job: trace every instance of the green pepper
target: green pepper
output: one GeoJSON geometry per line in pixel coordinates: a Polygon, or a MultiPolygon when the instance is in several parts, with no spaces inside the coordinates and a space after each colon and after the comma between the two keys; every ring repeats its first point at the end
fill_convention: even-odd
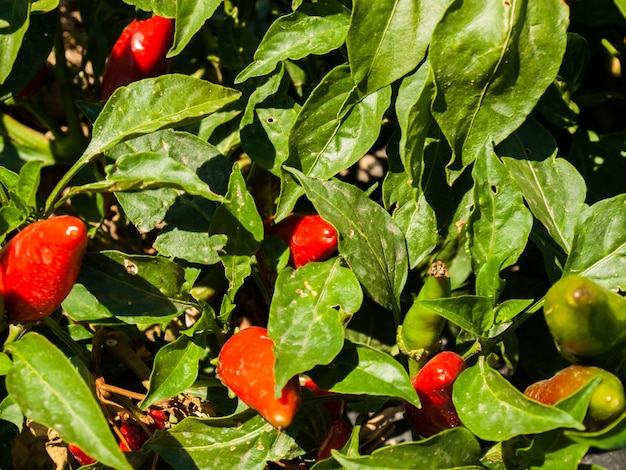
{"type": "Polygon", "coordinates": [[[572,363],[583,362],[605,364],[605,359],[621,361],[626,340],[626,300],[620,295],[583,276],[571,275],[557,281],[548,291],[544,300],[544,315],[551,334],[560,353],[572,363]]]}
{"type": "Polygon", "coordinates": [[[437,261],[431,265],[428,276],[410,308],[406,314],[402,324],[398,327],[397,342],[400,350],[409,357],[409,369],[413,376],[439,348],[443,328],[446,320],[436,312],[420,303],[421,300],[430,300],[449,297],[451,293],[451,286],[449,273],[443,261],[437,261]]]}

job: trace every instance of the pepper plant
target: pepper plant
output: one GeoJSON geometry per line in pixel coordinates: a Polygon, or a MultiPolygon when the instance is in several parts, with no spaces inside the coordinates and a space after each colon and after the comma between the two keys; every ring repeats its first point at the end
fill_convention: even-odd
{"type": "MultiPolygon", "coordinates": [[[[625,84],[622,69],[626,31],[626,2],[619,0],[79,0],[4,1],[0,10],[0,240],[4,245],[36,221],[70,214],[86,226],[89,240],[75,284],[49,316],[26,322],[9,310],[3,313],[0,361],[0,468],[22,468],[27,458],[54,459],[57,466],[78,467],[72,453],[19,452],[36,422],[62,450],[70,446],[82,461],[115,468],[317,468],[577,468],[599,452],[626,448],[626,413],[595,429],[583,422],[598,380],[590,380],[557,404],[545,405],[522,394],[530,384],[551,377],[577,359],[561,355],[547,326],[542,305],[547,290],[560,279],[576,274],[617,297],[626,287],[625,84]],[[285,386],[301,396],[292,415],[276,429],[259,411],[263,398],[236,395],[218,375],[221,366],[237,377],[233,364],[219,364],[222,345],[248,326],[266,327],[274,359],[243,376],[260,373],[278,401],[285,386]],[[455,380],[450,398],[459,417],[454,426],[427,437],[410,428],[403,409],[421,406],[411,376],[441,349],[459,354],[467,365],[455,380]],[[320,258],[294,268],[288,242],[269,234],[293,214],[316,214],[336,231],[336,243],[320,258]],[[174,21],[173,38],[138,35],[129,40],[156,61],[146,75],[109,77],[135,69],[118,65],[110,51],[128,24],[156,16],[174,21]],[[433,263],[444,263],[451,284],[444,294],[420,293],[433,263]],[[353,433],[331,449],[322,446],[335,420],[346,420],[353,433]],[[407,350],[401,337],[428,337],[428,344],[407,350]],[[403,332],[401,325],[433,325],[434,331],[403,332]],[[103,71],[116,85],[102,96],[103,71]],[[425,312],[426,318],[405,320],[409,312],[425,312]],[[366,162],[375,162],[379,171],[366,171],[366,162]]],[[[617,345],[609,357],[583,356],[581,363],[604,368],[624,382],[624,311],[618,311],[612,325],[592,324],[594,340],[617,345]]],[[[58,281],[59,270],[40,269],[29,287],[35,293],[58,281]]],[[[45,235],[36,251],[44,261],[49,250],[45,235]]],[[[254,357],[255,342],[239,348],[254,357]]],[[[17,254],[12,265],[30,262],[17,254]]]]}

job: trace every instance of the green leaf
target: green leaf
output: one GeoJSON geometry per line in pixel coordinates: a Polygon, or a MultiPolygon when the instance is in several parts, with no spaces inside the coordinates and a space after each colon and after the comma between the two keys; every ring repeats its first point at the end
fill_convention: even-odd
{"type": "MultiPolygon", "coordinates": [[[[291,130],[289,137],[289,157],[284,164],[300,170],[307,176],[324,179],[330,178],[357,162],[374,144],[379,135],[383,115],[389,106],[391,98],[391,89],[386,87],[370,95],[361,101],[357,101],[356,88],[347,65],[341,65],[330,71],[312,92],[302,108],[291,130]]],[[[284,174],[276,220],[279,220],[292,211],[294,203],[302,193],[290,174],[284,174]]]]}
{"type": "Polygon", "coordinates": [[[399,146],[399,155],[405,171],[410,178],[411,184],[416,188],[420,189],[423,171],[424,147],[426,137],[432,121],[432,115],[430,111],[431,102],[434,94],[434,86],[429,62],[425,61],[413,74],[404,78],[400,85],[395,106],[398,122],[401,132],[399,146]]]}
{"type": "Polygon", "coordinates": [[[527,398],[498,372],[487,365],[483,358],[476,364],[463,371],[456,381],[453,390],[453,401],[462,423],[480,439],[491,441],[504,441],[520,435],[541,433],[563,427],[579,429],[584,429],[583,425],[567,413],[556,408],[540,404],[527,398]]]}
{"type": "Polygon", "coordinates": [[[235,78],[235,83],[241,83],[252,77],[264,75],[273,71],[278,63],[287,59],[296,60],[306,57],[312,54],[323,55],[339,47],[344,43],[350,22],[350,15],[348,10],[341,4],[333,0],[321,0],[314,3],[303,4],[298,10],[279,18],[270,25],[254,55],[254,61],[235,78]]]}
{"type": "Polygon", "coordinates": [[[106,169],[108,180],[115,183],[123,184],[127,182],[133,182],[142,181],[136,190],[148,189],[162,187],[169,187],[185,191],[189,194],[199,196],[214,201],[223,201],[223,197],[215,193],[188,167],[161,153],[151,152],[143,152],[118,157],[114,165],[109,165],[106,169]]]}
{"type": "Polygon", "coordinates": [[[4,241],[7,234],[21,226],[26,220],[27,215],[21,210],[15,207],[9,206],[0,207],[0,242],[4,241]]]}
{"type": "Polygon", "coordinates": [[[124,322],[132,324],[149,323],[164,323],[180,314],[196,303],[186,291],[187,287],[183,267],[163,257],[143,255],[130,255],[114,251],[105,251],[98,253],[85,255],[77,283],[63,303],[63,307],[74,321],[89,321],[106,320],[112,316],[124,322]]]}
{"type": "Polygon", "coordinates": [[[175,340],[162,347],[155,355],[153,368],[150,377],[150,384],[146,396],[141,403],[141,408],[144,409],[159,400],[174,396],[192,386],[198,375],[199,362],[205,351],[205,342],[203,338],[190,338],[182,334],[175,340]]]}
{"type": "Polygon", "coordinates": [[[15,190],[17,196],[28,208],[35,209],[37,208],[37,192],[39,188],[41,168],[43,167],[43,161],[33,160],[25,163],[20,170],[19,177],[15,190]]]}
{"type": "Polygon", "coordinates": [[[183,259],[192,263],[197,263],[207,265],[211,265],[220,262],[220,257],[219,253],[227,243],[227,237],[222,235],[215,235],[209,236],[208,233],[200,233],[180,230],[177,227],[170,230],[165,230],[159,234],[154,246],[162,256],[183,259]]]}
{"type": "Polygon", "coordinates": [[[565,431],[565,435],[573,441],[600,449],[607,450],[614,450],[626,448],[626,413],[624,413],[611,424],[600,430],[593,432],[570,431],[570,430],[565,431]]]}
{"type": "Polygon", "coordinates": [[[462,427],[450,429],[424,440],[413,442],[405,442],[380,448],[366,456],[347,456],[338,452],[333,452],[333,456],[345,469],[356,470],[393,470],[463,468],[480,467],[480,444],[468,430],[462,427]]]}
{"type": "Polygon", "coordinates": [[[406,172],[394,173],[388,170],[383,183],[383,195],[385,207],[389,208],[395,206],[392,217],[404,234],[406,240],[409,265],[412,269],[424,263],[439,241],[436,216],[433,209],[428,202],[424,194],[420,192],[412,185],[413,181],[406,172]]]}
{"type": "Polygon", "coordinates": [[[14,366],[7,375],[6,380],[7,391],[25,415],[37,422],[56,430],[64,441],[78,445],[85,452],[105,465],[121,469],[132,469],[119,448],[101,408],[92,390],[66,356],[44,337],[37,333],[29,332],[18,340],[5,346],[13,358],[14,366]]]}
{"type": "Polygon", "coordinates": [[[503,142],[497,149],[507,169],[519,187],[532,213],[546,228],[550,235],[566,254],[570,252],[576,223],[578,216],[583,209],[586,193],[585,181],[570,162],[564,159],[556,157],[557,149],[556,143],[550,134],[534,119],[529,118],[523,125],[503,142]]]}
{"type": "Polygon", "coordinates": [[[0,50],[3,52],[0,55],[0,83],[4,83],[12,69],[23,41],[24,36],[29,26],[29,11],[30,7],[29,2],[13,0],[3,0],[0,4],[0,50]]]}
{"type": "Polygon", "coordinates": [[[468,232],[468,245],[472,259],[472,267],[477,274],[476,285],[476,295],[492,298],[495,305],[504,286],[504,281],[500,276],[501,271],[515,263],[525,248],[532,227],[533,219],[531,214],[524,204],[522,194],[502,163],[497,157],[489,145],[478,157],[473,169],[474,189],[474,207],[469,221],[468,232]]]}
{"type": "Polygon", "coordinates": [[[202,419],[187,418],[173,428],[161,433],[145,444],[147,448],[156,452],[167,462],[175,468],[200,468],[208,470],[219,470],[239,468],[249,470],[264,470],[267,461],[277,461],[285,457],[282,453],[274,451],[285,447],[282,439],[293,440],[285,433],[277,430],[258,415],[244,421],[227,417],[202,419]]]}
{"type": "MultiPolygon", "coordinates": [[[[114,159],[129,154],[147,152],[156,152],[171,158],[191,171],[214,192],[220,194],[226,194],[232,163],[218,152],[217,148],[189,133],[166,129],[124,141],[106,152],[107,156],[114,159]]],[[[179,191],[174,188],[160,188],[115,194],[126,214],[140,231],[147,232],[154,229],[155,225],[165,221],[170,229],[174,227],[194,234],[207,231],[213,213],[218,206],[217,203],[198,196],[179,197],[179,191]]]]}
{"type": "Polygon", "coordinates": [[[626,284],[626,274],[623,269],[623,261],[626,254],[626,233],[623,229],[626,223],[626,194],[621,194],[612,198],[599,201],[582,213],[576,226],[571,252],[564,268],[563,276],[577,274],[587,277],[612,290],[616,290],[626,284]]]}
{"type": "Polygon", "coordinates": [[[460,295],[455,297],[427,300],[417,300],[415,301],[426,308],[431,309],[439,315],[475,335],[483,337],[487,335],[494,322],[495,314],[491,298],[478,296],[466,295],[460,295]]]}
{"type": "Polygon", "coordinates": [[[181,53],[194,36],[202,27],[207,20],[212,17],[217,7],[221,4],[223,0],[212,0],[199,2],[195,0],[176,0],[176,15],[175,17],[176,25],[173,45],[167,55],[168,57],[172,57],[181,53]]]}
{"type": "Polygon", "coordinates": [[[454,152],[455,167],[451,168],[453,179],[481,153],[486,144],[492,141],[499,143],[524,121],[550,83],[555,79],[565,50],[569,11],[565,3],[554,1],[544,2],[487,0],[455,0],[435,28],[429,50],[429,55],[434,74],[437,93],[433,106],[433,114],[454,152]]]}
{"type": "Polygon", "coordinates": [[[7,373],[13,365],[13,363],[9,357],[4,353],[0,352],[0,376],[3,376],[7,374],[7,373]]]}
{"type": "Polygon", "coordinates": [[[299,373],[303,373],[317,365],[325,365],[331,362],[342,349],[344,342],[344,321],[359,309],[362,301],[362,293],[358,281],[351,270],[342,267],[339,258],[321,263],[310,263],[296,270],[288,269],[281,271],[275,283],[275,291],[271,301],[268,325],[269,336],[274,340],[276,390],[280,392],[289,379],[299,373]]]}
{"type": "Polygon", "coordinates": [[[22,430],[24,422],[24,415],[20,409],[20,408],[11,397],[10,395],[6,395],[0,403],[0,420],[2,420],[13,424],[20,431],[22,430]]]}
{"type": "Polygon", "coordinates": [[[156,131],[179,123],[195,121],[218,110],[227,104],[236,101],[240,95],[238,91],[213,84],[207,81],[181,74],[166,74],[159,77],[136,81],[125,87],[118,88],[109,99],[100,113],[93,126],[93,136],[81,159],[86,159],[110,149],[116,144],[127,138],[156,131]]]}
{"type": "Polygon", "coordinates": [[[292,170],[302,185],[307,196],[323,219],[332,224],[339,234],[339,251],[346,260],[371,298],[384,307],[394,312],[399,323],[399,298],[408,275],[408,265],[405,239],[401,231],[387,212],[379,205],[370,199],[360,190],[354,186],[338,181],[322,181],[307,177],[296,170],[292,170]]]}
{"type": "Polygon", "coordinates": [[[327,366],[315,366],[308,374],[315,383],[322,389],[338,393],[400,398],[419,407],[419,400],[406,371],[398,361],[388,354],[367,345],[346,341],[342,350],[327,366]]]}
{"type": "Polygon", "coordinates": [[[228,288],[228,296],[233,303],[234,297],[246,278],[251,274],[251,264],[252,258],[260,247],[264,234],[263,222],[257,210],[254,200],[247,189],[246,183],[241,173],[239,165],[234,163],[226,197],[229,201],[224,203],[216,210],[209,229],[211,235],[221,234],[227,236],[227,242],[220,254],[221,260],[225,268],[225,273],[229,283],[228,288]]]}
{"type": "Polygon", "coordinates": [[[516,453],[519,460],[515,460],[516,468],[523,468],[534,469],[538,468],[547,469],[551,468],[558,469],[578,469],[581,460],[589,450],[589,445],[582,444],[573,442],[565,436],[563,430],[556,430],[541,434],[534,437],[530,445],[526,448],[518,449],[516,453]]]}
{"type": "Polygon", "coordinates": [[[452,0],[441,0],[426,2],[416,2],[412,0],[379,0],[375,2],[364,0],[353,1],[352,17],[346,41],[352,76],[355,83],[359,84],[359,88],[363,97],[394,82],[414,69],[424,58],[434,28],[452,0]]]}
{"type": "Polygon", "coordinates": [[[173,18],[175,16],[177,1],[175,0],[123,0],[125,4],[134,5],[137,9],[148,12],[151,11],[155,14],[161,16],[173,18]]]}

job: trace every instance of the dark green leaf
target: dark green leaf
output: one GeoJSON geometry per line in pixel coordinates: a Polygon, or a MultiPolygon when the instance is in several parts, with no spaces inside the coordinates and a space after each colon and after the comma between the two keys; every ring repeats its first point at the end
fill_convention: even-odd
{"type": "Polygon", "coordinates": [[[227,104],[237,100],[240,95],[238,91],[213,84],[207,81],[184,75],[174,74],[166,74],[156,78],[149,78],[132,83],[126,87],[118,88],[108,100],[94,124],[92,139],[82,158],[89,158],[93,155],[104,152],[125,139],[172,126],[178,123],[197,120],[218,110],[227,104]]]}
{"type": "Polygon", "coordinates": [[[445,431],[429,438],[416,442],[406,442],[378,449],[368,456],[349,456],[333,452],[333,456],[345,469],[354,470],[395,470],[461,468],[471,468],[480,467],[480,444],[468,430],[462,427],[457,427],[445,431]]]}
{"type": "Polygon", "coordinates": [[[532,215],[524,204],[522,194],[502,163],[497,157],[489,144],[477,158],[473,171],[474,187],[474,208],[471,214],[468,229],[468,245],[472,259],[472,267],[477,274],[476,285],[476,295],[493,298],[494,307],[504,286],[504,281],[500,276],[501,271],[515,263],[525,248],[533,223],[532,215]]]}
{"type": "Polygon", "coordinates": [[[209,236],[208,233],[202,233],[185,231],[175,228],[171,230],[164,230],[158,237],[155,243],[155,247],[159,253],[163,256],[183,259],[192,263],[197,263],[207,265],[217,264],[220,260],[219,251],[223,249],[227,242],[227,237],[223,235],[215,235],[209,236]]]}
{"type": "Polygon", "coordinates": [[[208,470],[219,470],[239,468],[249,470],[263,470],[268,460],[279,460],[285,456],[275,454],[274,449],[280,443],[280,439],[291,439],[286,433],[278,431],[259,416],[255,415],[250,419],[240,422],[227,418],[194,419],[187,418],[171,429],[161,433],[153,440],[146,443],[146,447],[156,452],[167,462],[175,468],[200,468],[208,470]]]}
{"type": "Polygon", "coordinates": [[[296,270],[286,269],[279,274],[271,304],[268,325],[269,336],[274,340],[276,390],[280,391],[291,377],[299,373],[303,373],[317,365],[329,364],[344,346],[344,320],[358,310],[362,301],[362,293],[358,281],[351,270],[342,267],[339,258],[321,263],[310,263],[296,270]]]}
{"type": "Polygon", "coordinates": [[[412,71],[424,58],[433,30],[452,0],[441,0],[426,2],[416,2],[412,0],[381,0],[374,2],[360,0],[353,2],[353,10],[347,40],[347,47],[353,79],[364,96],[388,85],[412,71]]]}
{"type": "Polygon", "coordinates": [[[161,153],[151,152],[143,152],[118,157],[114,165],[107,166],[107,177],[109,181],[122,184],[127,181],[141,181],[141,185],[136,190],[164,187],[170,187],[184,191],[192,195],[200,196],[213,201],[222,201],[223,197],[215,193],[188,167],[161,153]]]}
{"type": "MultiPolygon", "coordinates": [[[[124,141],[106,152],[108,156],[114,159],[128,154],[147,152],[156,152],[169,157],[192,171],[214,192],[222,195],[226,193],[232,165],[230,161],[221,155],[216,148],[192,134],[166,129],[124,141]]],[[[126,193],[117,193],[116,196],[126,214],[140,231],[147,232],[165,220],[170,228],[174,227],[194,233],[207,231],[213,213],[218,204],[200,197],[179,197],[179,191],[174,188],[160,188],[126,193]]]]}
{"type": "Polygon", "coordinates": [[[320,388],[338,393],[400,398],[419,407],[419,400],[406,371],[398,361],[388,354],[367,345],[346,341],[342,350],[328,366],[318,366],[309,371],[310,377],[320,388]]]}
{"type": "Polygon", "coordinates": [[[497,371],[489,367],[483,359],[477,364],[466,369],[456,380],[453,391],[453,400],[458,414],[463,424],[479,438],[490,441],[504,441],[520,435],[541,433],[564,427],[579,429],[584,429],[584,426],[569,414],[554,407],[546,406],[527,398],[497,371]]]}
{"type": "Polygon", "coordinates": [[[410,178],[411,184],[416,188],[420,189],[423,171],[424,145],[432,119],[430,108],[434,92],[434,85],[432,79],[430,64],[426,60],[415,73],[404,78],[400,85],[395,106],[398,122],[401,132],[399,146],[399,154],[406,173],[410,178]]]}
{"type": "Polygon", "coordinates": [[[181,335],[175,340],[162,347],[155,356],[153,368],[150,377],[150,385],[145,398],[141,401],[141,407],[146,408],[150,405],[162,399],[174,396],[184,391],[193,384],[197,377],[199,368],[199,361],[205,350],[204,340],[194,339],[181,335]]]}
{"type": "Polygon", "coordinates": [[[586,191],[585,183],[582,177],[566,159],[556,158],[557,146],[552,137],[538,122],[530,118],[497,148],[507,169],[519,187],[533,215],[545,226],[550,235],[566,253],[570,252],[576,221],[584,206],[586,191]]]}
{"type": "Polygon", "coordinates": [[[421,305],[435,312],[455,324],[477,336],[485,336],[494,323],[494,318],[495,314],[493,306],[492,299],[488,297],[465,295],[460,295],[456,297],[427,300],[415,300],[421,305]]]}
{"type": "Polygon", "coordinates": [[[433,111],[434,116],[454,151],[455,159],[460,159],[453,171],[455,177],[480,154],[486,145],[492,141],[499,143],[520,125],[536,104],[543,93],[556,76],[566,47],[566,31],[568,24],[568,7],[562,2],[531,2],[524,0],[503,1],[499,0],[455,0],[434,30],[429,52],[437,90],[433,111]]]}
{"type": "Polygon", "coordinates": [[[4,83],[12,69],[27,30],[29,25],[29,2],[10,0],[3,0],[0,4],[0,50],[3,52],[0,55],[0,83],[4,83]]]}
{"type": "Polygon", "coordinates": [[[130,469],[131,467],[120,450],[94,393],[77,370],[65,355],[44,337],[34,332],[29,332],[17,341],[5,346],[13,358],[14,366],[6,376],[6,386],[9,394],[25,415],[37,422],[55,429],[66,442],[76,444],[87,453],[106,465],[121,469],[130,469]]]}
{"type": "Polygon", "coordinates": [[[254,55],[254,61],[236,77],[235,83],[241,83],[252,77],[268,74],[273,71],[278,63],[287,59],[296,60],[304,58],[311,54],[325,54],[339,47],[344,43],[350,21],[349,11],[341,4],[333,0],[321,0],[314,3],[303,4],[298,10],[280,18],[272,23],[254,55]]]}
{"type": "Polygon", "coordinates": [[[603,429],[593,432],[565,431],[565,435],[570,439],[576,442],[601,449],[606,450],[622,449],[626,448],[626,413],[623,413],[618,419],[603,429]]]}
{"type": "Polygon", "coordinates": [[[563,275],[579,274],[590,278],[610,289],[616,290],[626,284],[626,274],[623,268],[624,257],[626,256],[626,233],[623,229],[626,223],[626,193],[615,197],[597,202],[581,214],[575,232],[570,255],[567,259],[563,275]]]}
{"type": "Polygon", "coordinates": [[[578,470],[580,461],[589,450],[589,445],[576,443],[564,436],[563,430],[555,430],[546,433],[540,434],[534,437],[530,446],[517,450],[517,455],[516,468],[523,469],[545,468],[566,469],[578,470]]]}
{"type": "Polygon", "coordinates": [[[221,4],[223,0],[212,0],[199,2],[195,0],[176,0],[176,27],[173,46],[168,53],[168,57],[172,57],[179,54],[202,27],[207,20],[212,17],[217,7],[221,4]]]}
{"type": "Polygon", "coordinates": [[[63,307],[74,321],[91,321],[106,320],[112,316],[129,324],[150,323],[163,323],[180,314],[196,303],[186,292],[185,271],[178,265],[162,257],[143,255],[130,255],[113,251],[106,251],[101,253],[85,255],[77,283],[63,303],[63,307]]]}
{"type": "MultiPolygon", "coordinates": [[[[289,157],[284,164],[300,170],[307,176],[324,179],[330,178],[357,162],[374,144],[380,133],[380,127],[383,115],[390,105],[391,91],[388,86],[370,95],[361,101],[357,101],[356,88],[347,65],[341,65],[330,71],[312,92],[299,114],[289,136],[289,157]]],[[[290,174],[284,174],[277,214],[278,221],[291,211],[296,200],[302,193],[290,174]]]]}
{"type": "Polygon", "coordinates": [[[142,10],[147,12],[151,11],[158,15],[173,18],[176,12],[176,0],[123,0],[126,4],[134,5],[137,9],[142,10]]]}
{"type": "Polygon", "coordinates": [[[319,214],[334,226],[339,235],[339,251],[345,258],[370,297],[379,304],[397,314],[399,319],[399,297],[408,276],[408,263],[404,236],[391,217],[382,207],[371,200],[359,189],[351,185],[337,181],[322,181],[307,177],[301,173],[294,170],[296,176],[319,214]]]}
{"type": "Polygon", "coordinates": [[[226,197],[228,201],[223,204],[216,210],[209,229],[210,235],[222,234],[227,237],[227,242],[220,254],[220,257],[225,268],[226,277],[229,281],[228,294],[230,300],[234,302],[234,297],[245,279],[251,274],[251,264],[252,258],[260,247],[264,234],[263,222],[257,210],[254,200],[248,191],[239,166],[235,163],[231,176],[228,191],[226,197]]]}

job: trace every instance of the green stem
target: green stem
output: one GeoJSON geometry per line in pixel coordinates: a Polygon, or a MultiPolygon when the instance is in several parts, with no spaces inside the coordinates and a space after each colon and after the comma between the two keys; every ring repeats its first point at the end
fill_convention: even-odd
{"type": "Polygon", "coordinates": [[[55,203],[56,200],[75,175],[94,158],[99,154],[93,153],[91,154],[85,155],[76,161],[63,176],[52,190],[47,199],[44,208],[44,217],[49,216],[54,210],[56,208],[55,203]]]}

